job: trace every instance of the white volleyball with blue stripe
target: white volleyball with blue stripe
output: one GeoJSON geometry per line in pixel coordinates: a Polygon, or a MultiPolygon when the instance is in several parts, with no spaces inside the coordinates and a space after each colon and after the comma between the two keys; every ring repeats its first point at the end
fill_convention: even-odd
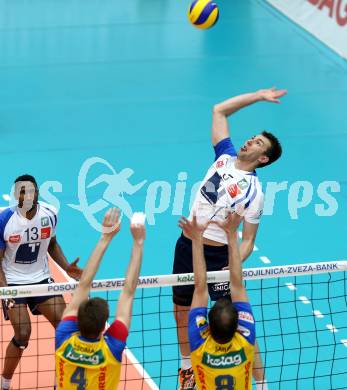
{"type": "Polygon", "coordinates": [[[202,29],[207,29],[213,26],[217,21],[219,17],[219,12],[218,7],[216,3],[210,0],[196,0],[192,2],[192,3],[188,11],[188,17],[191,23],[196,27],[202,29]]]}

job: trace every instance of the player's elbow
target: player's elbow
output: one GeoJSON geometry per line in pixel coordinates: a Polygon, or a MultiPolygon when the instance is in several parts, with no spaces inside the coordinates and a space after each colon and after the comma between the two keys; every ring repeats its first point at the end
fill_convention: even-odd
{"type": "Polygon", "coordinates": [[[215,104],[212,109],[212,114],[215,115],[221,115],[222,113],[222,109],[220,104],[215,104]]]}
{"type": "Polygon", "coordinates": [[[228,131],[225,129],[226,125],[226,116],[224,112],[223,111],[221,106],[217,104],[217,105],[213,106],[212,117],[212,144],[215,145],[224,138],[228,135],[228,131]]]}
{"type": "Polygon", "coordinates": [[[79,282],[78,287],[81,289],[90,289],[91,287],[91,281],[83,278],[83,276],[79,282]]]}

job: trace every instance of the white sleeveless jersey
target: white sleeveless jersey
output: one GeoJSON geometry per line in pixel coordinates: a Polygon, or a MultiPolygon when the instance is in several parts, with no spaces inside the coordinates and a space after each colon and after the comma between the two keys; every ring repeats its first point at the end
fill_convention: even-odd
{"type": "Polygon", "coordinates": [[[17,206],[5,209],[0,215],[0,248],[5,250],[2,266],[8,284],[25,284],[36,283],[50,277],[50,273],[48,265],[48,257],[47,252],[51,237],[55,236],[55,230],[57,222],[57,213],[54,207],[41,202],[38,205],[36,214],[33,219],[29,220],[21,215],[17,206]]]}
{"type": "MultiPolygon", "coordinates": [[[[221,151],[229,153],[231,144],[233,153],[219,155],[216,149],[216,155],[217,159],[208,171],[198,191],[191,210],[190,219],[195,212],[199,223],[199,217],[201,222],[208,220],[217,221],[222,221],[226,218],[228,211],[235,212],[244,218],[245,221],[255,224],[258,224],[263,211],[264,197],[260,183],[255,172],[248,172],[240,170],[235,167],[237,156],[231,143],[221,151]]],[[[204,237],[211,240],[222,243],[227,244],[227,238],[225,232],[215,224],[210,224],[204,232],[204,237]]]]}

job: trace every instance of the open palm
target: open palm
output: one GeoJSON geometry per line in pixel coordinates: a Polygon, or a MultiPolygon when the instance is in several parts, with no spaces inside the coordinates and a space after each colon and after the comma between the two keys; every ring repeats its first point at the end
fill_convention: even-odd
{"type": "Polygon", "coordinates": [[[193,215],[193,217],[191,221],[189,220],[185,217],[181,217],[180,221],[179,222],[179,226],[183,231],[186,236],[193,240],[194,239],[196,239],[201,238],[209,223],[209,221],[203,224],[199,224],[195,215],[193,215]]]}
{"type": "Polygon", "coordinates": [[[115,208],[110,208],[106,213],[102,224],[103,228],[102,232],[105,237],[112,238],[120,231],[120,226],[121,224],[119,218],[119,210],[115,208]]]}
{"type": "Polygon", "coordinates": [[[270,102],[279,103],[280,103],[280,98],[287,94],[287,90],[283,89],[278,89],[275,87],[274,87],[270,89],[259,90],[257,93],[261,99],[261,100],[270,102]]]}

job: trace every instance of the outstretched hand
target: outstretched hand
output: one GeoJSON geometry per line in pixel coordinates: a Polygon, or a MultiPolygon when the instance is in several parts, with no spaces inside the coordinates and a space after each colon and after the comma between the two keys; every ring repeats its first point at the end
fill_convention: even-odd
{"type": "Polygon", "coordinates": [[[237,229],[242,219],[242,217],[236,213],[233,213],[229,212],[227,218],[223,221],[217,221],[213,223],[215,223],[222,229],[226,232],[227,236],[232,236],[237,234],[237,229]]]}
{"type": "Polygon", "coordinates": [[[78,280],[76,279],[80,279],[83,271],[77,264],[79,261],[80,260],[78,256],[73,262],[69,264],[68,268],[66,269],[66,273],[72,278],[78,280]]]}
{"type": "Polygon", "coordinates": [[[120,231],[121,223],[119,219],[119,210],[115,208],[110,208],[106,213],[103,220],[102,227],[103,225],[102,233],[103,237],[110,239],[111,239],[120,231]]]}
{"type": "Polygon", "coordinates": [[[186,236],[192,240],[202,238],[203,234],[210,222],[211,221],[207,221],[207,222],[203,224],[199,224],[197,221],[196,215],[193,215],[193,217],[191,221],[186,218],[186,217],[182,216],[179,222],[179,226],[183,231],[185,235],[186,236]]]}
{"type": "Polygon", "coordinates": [[[136,212],[138,213],[134,213],[133,218],[132,216],[130,228],[133,239],[137,244],[142,245],[144,242],[146,236],[145,221],[145,215],[142,213],[136,212]]]}
{"type": "Polygon", "coordinates": [[[280,103],[280,98],[287,94],[287,90],[283,89],[278,89],[275,87],[271,87],[273,88],[261,90],[257,91],[257,95],[259,96],[260,100],[276,103],[280,103]]]}

